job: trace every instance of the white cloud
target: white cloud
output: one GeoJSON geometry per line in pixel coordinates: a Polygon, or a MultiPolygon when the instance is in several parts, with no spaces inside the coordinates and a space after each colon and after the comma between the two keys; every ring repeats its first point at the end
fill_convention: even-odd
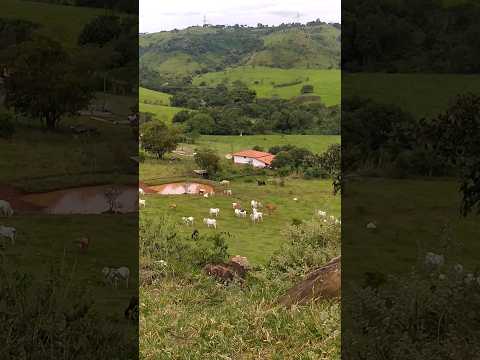
{"type": "Polygon", "coordinates": [[[140,0],[140,32],[151,32],[183,28],[194,25],[201,25],[205,15],[208,23],[219,24],[237,24],[255,25],[261,23],[270,25],[296,21],[305,22],[319,18],[323,21],[330,22],[340,22],[341,16],[341,0],[224,0],[140,0]]]}

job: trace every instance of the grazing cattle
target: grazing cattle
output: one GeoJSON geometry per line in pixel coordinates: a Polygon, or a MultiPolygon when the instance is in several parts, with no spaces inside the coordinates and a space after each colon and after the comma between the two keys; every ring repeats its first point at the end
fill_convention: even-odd
{"type": "Polygon", "coordinates": [[[240,209],[235,209],[235,216],[240,217],[246,218],[247,214],[246,210],[240,209]]]}
{"type": "Polygon", "coordinates": [[[434,267],[441,266],[444,264],[444,257],[443,255],[439,255],[431,252],[427,252],[425,256],[425,265],[434,267]]]}
{"type": "Polygon", "coordinates": [[[220,184],[225,185],[225,186],[230,185],[230,181],[226,180],[222,180],[220,183],[220,184]]]}
{"type": "Polygon", "coordinates": [[[366,226],[367,229],[371,229],[372,230],[377,228],[376,224],[372,222],[369,222],[366,226]]]}
{"type": "Polygon", "coordinates": [[[293,201],[298,201],[298,198],[294,197],[296,198],[293,198],[293,201]]]}
{"type": "Polygon", "coordinates": [[[191,239],[193,240],[197,240],[198,239],[200,235],[198,230],[196,229],[195,228],[191,235],[191,239]]]}
{"type": "Polygon", "coordinates": [[[203,196],[204,198],[208,198],[209,196],[208,192],[207,194],[206,192],[203,196]]]}
{"type": "Polygon", "coordinates": [[[8,202],[4,200],[0,200],[0,215],[5,216],[12,216],[13,214],[13,210],[9,202],[8,202]]]}
{"type": "Polygon", "coordinates": [[[254,200],[251,200],[251,204],[250,202],[252,208],[257,208],[258,206],[258,202],[254,200]]]}
{"type": "Polygon", "coordinates": [[[335,222],[336,218],[332,215],[329,216],[331,217],[329,217],[332,222],[335,222]]]}
{"type": "Polygon", "coordinates": [[[209,212],[210,217],[211,215],[215,215],[215,217],[218,217],[220,210],[219,208],[211,208],[210,207],[209,212]]]}
{"type": "Polygon", "coordinates": [[[317,214],[319,217],[326,217],[327,215],[327,213],[325,211],[319,210],[318,209],[317,214]]]}
{"type": "Polygon", "coordinates": [[[263,213],[261,212],[254,211],[250,216],[251,219],[253,223],[255,223],[259,221],[263,221],[263,213]]]}
{"type": "Polygon", "coordinates": [[[271,204],[267,204],[266,207],[267,210],[269,214],[271,214],[275,211],[277,207],[275,205],[271,204]]]}
{"type": "Polygon", "coordinates": [[[3,237],[8,238],[13,246],[15,244],[16,234],[16,229],[12,227],[0,226],[0,236],[3,237]]]}
{"type": "Polygon", "coordinates": [[[216,219],[204,218],[203,221],[203,223],[207,225],[207,227],[214,227],[215,229],[217,228],[217,224],[216,219]]]}
{"type": "Polygon", "coordinates": [[[145,194],[144,190],[141,188],[139,188],[139,194],[140,196],[144,196],[145,194]]]}
{"type": "Polygon", "coordinates": [[[126,284],[127,289],[128,287],[128,283],[130,275],[130,271],[129,271],[128,267],[120,267],[116,269],[114,268],[104,267],[102,270],[103,275],[105,280],[116,288],[118,285],[118,281],[123,280],[125,280],[126,284]]]}
{"type": "Polygon", "coordinates": [[[142,199],[139,199],[139,207],[144,207],[145,209],[146,205],[146,200],[142,199]]]}
{"type": "Polygon", "coordinates": [[[226,189],[225,191],[224,189],[224,194],[230,196],[232,195],[232,190],[230,189],[226,189]]]}
{"type": "Polygon", "coordinates": [[[172,209],[176,209],[177,207],[178,206],[174,203],[173,203],[169,205],[169,208],[172,209]]]}
{"type": "Polygon", "coordinates": [[[89,236],[85,236],[80,239],[75,241],[79,248],[84,251],[88,249],[90,242],[90,238],[89,236]]]}
{"type": "Polygon", "coordinates": [[[194,217],[190,216],[191,217],[182,217],[182,220],[184,224],[193,226],[194,222],[194,217]]]}
{"type": "Polygon", "coordinates": [[[138,320],[139,310],[139,300],[138,296],[132,296],[130,300],[129,304],[124,313],[125,318],[131,320],[135,321],[138,320]]]}
{"type": "Polygon", "coordinates": [[[257,185],[260,186],[265,186],[266,184],[266,182],[262,180],[257,180],[257,185]]]}

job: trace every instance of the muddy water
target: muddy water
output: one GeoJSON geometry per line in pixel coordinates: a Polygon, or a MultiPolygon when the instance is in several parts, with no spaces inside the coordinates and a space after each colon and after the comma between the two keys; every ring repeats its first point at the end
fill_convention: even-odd
{"type": "MultiPolygon", "coordinates": [[[[22,201],[41,207],[43,212],[51,214],[99,214],[109,211],[111,208],[106,196],[104,194],[111,186],[106,185],[104,186],[94,186],[60,190],[44,193],[26,195],[22,197],[22,201]]],[[[115,212],[125,213],[137,211],[138,207],[138,191],[137,187],[120,186],[116,186],[120,193],[116,199],[115,212]]]]}
{"type": "Polygon", "coordinates": [[[159,194],[164,195],[171,195],[192,194],[199,194],[201,189],[206,193],[213,193],[214,191],[213,187],[204,184],[194,183],[189,183],[183,182],[181,183],[174,183],[166,184],[155,186],[151,186],[150,188],[159,194]]]}

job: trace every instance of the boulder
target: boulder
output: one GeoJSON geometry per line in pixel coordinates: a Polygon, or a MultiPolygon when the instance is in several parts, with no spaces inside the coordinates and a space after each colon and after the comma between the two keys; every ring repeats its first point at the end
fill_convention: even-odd
{"type": "Polygon", "coordinates": [[[228,268],[225,264],[218,264],[216,265],[212,264],[209,264],[205,265],[204,270],[207,274],[225,282],[228,282],[234,279],[235,275],[233,271],[228,268]]]}
{"type": "Polygon", "coordinates": [[[239,255],[232,257],[227,265],[231,270],[235,272],[238,276],[244,278],[246,274],[250,268],[250,265],[247,258],[239,255]]]}
{"type": "Polygon", "coordinates": [[[307,274],[301,282],[291,288],[286,294],[279,298],[278,303],[287,307],[291,307],[293,305],[304,305],[310,302],[314,302],[323,299],[330,299],[340,297],[341,291],[341,256],[340,256],[333,259],[329,262],[321,267],[307,274]]]}

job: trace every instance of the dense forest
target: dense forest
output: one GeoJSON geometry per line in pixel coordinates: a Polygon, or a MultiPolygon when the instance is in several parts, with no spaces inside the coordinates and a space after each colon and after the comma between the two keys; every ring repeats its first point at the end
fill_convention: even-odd
{"type": "Polygon", "coordinates": [[[138,14],[139,7],[137,6],[139,5],[137,0],[32,0],[34,1],[54,4],[65,5],[78,6],[82,7],[103,8],[133,14],[138,14]]]}
{"type": "Polygon", "coordinates": [[[343,15],[342,69],[348,71],[405,72],[466,73],[474,73],[480,71],[480,24],[478,20],[480,16],[480,5],[476,2],[450,1],[446,7],[446,2],[436,0],[418,1],[414,0],[388,1],[363,0],[357,1],[348,0],[343,15]]]}

